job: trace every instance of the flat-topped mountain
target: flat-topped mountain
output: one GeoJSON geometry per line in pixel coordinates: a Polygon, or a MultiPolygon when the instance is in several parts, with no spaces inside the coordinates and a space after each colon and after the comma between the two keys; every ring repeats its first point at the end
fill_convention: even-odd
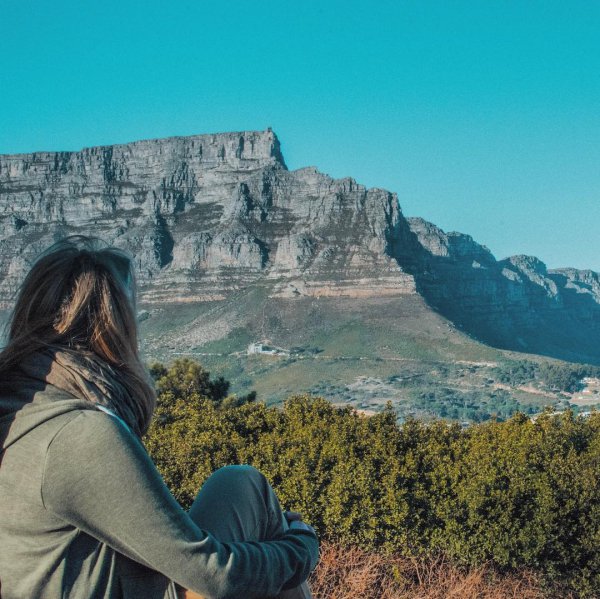
{"type": "Polygon", "coordinates": [[[270,130],[189,136],[88,148],[75,152],[42,152],[0,156],[0,303],[9,309],[20,280],[36,254],[60,236],[77,233],[97,235],[135,255],[141,303],[151,317],[144,321],[148,352],[159,357],[174,351],[202,351],[225,339],[226,351],[244,351],[247,342],[267,339],[277,345],[303,345],[327,328],[334,337],[354,323],[364,323],[378,315],[380,328],[372,328],[369,339],[404,334],[402,326],[412,318],[414,333],[436,337],[435,330],[451,330],[499,348],[542,354],[570,360],[600,363],[600,283],[598,273],[567,268],[550,270],[535,257],[515,256],[500,261],[466,234],[445,232],[422,219],[404,217],[395,193],[376,188],[368,189],[350,178],[334,179],[312,167],[288,171],[275,133],[270,130]],[[340,326],[334,331],[328,329],[334,319],[340,326]]]}

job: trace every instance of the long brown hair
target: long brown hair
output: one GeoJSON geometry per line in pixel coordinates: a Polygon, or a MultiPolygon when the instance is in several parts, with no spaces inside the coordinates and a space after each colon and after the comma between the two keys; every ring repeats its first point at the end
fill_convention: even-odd
{"type": "Polygon", "coordinates": [[[136,314],[135,279],[131,257],[122,250],[109,246],[99,238],[79,236],[64,237],[39,256],[20,287],[10,321],[7,344],[0,353],[0,376],[7,375],[21,360],[39,350],[58,347],[89,354],[105,362],[117,375],[120,383],[127,392],[123,400],[129,403],[126,411],[135,415],[134,429],[140,434],[145,433],[151,420],[156,398],[151,378],[139,357],[136,314]]]}

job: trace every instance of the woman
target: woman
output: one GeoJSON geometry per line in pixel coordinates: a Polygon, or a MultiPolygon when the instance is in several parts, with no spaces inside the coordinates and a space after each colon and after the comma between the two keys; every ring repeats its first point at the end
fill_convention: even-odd
{"type": "Polygon", "coordinates": [[[171,495],[140,441],[150,423],[155,403],[155,390],[138,354],[134,279],[131,259],[121,250],[106,247],[98,240],[75,235],[56,244],[39,257],[21,286],[11,319],[7,343],[0,355],[0,593],[3,599],[174,599],[178,597],[311,597],[305,582],[318,557],[318,543],[313,530],[294,516],[289,526],[266,479],[250,466],[225,467],[212,475],[201,489],[189,513],[184,511],[171,495]]]}

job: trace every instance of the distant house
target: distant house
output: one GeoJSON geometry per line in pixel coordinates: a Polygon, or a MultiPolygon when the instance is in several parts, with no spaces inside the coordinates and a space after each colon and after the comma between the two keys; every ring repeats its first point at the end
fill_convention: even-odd
{"type": "Polygon", "coordinates": [[[247,353],[248,355],[255,354],[259,354],[263,352],[263,344],[260,342],[254,342],[249,345],[247,349],[247,353]]]}
{"type": "Polygon", "coordinates": [[[584,377],[581,382],[584,387],[581,393],[590,394],[598,394],[600,391],[600,379],[593,377],[584,377]]]}
{"type": "Polygon", "coordinates": [[[284,356],[289,356],[289,350],[287,350],[273,346],[261,341],[262,342],[255,342],[250,344],[247,349],[247,355],[259,354],[263,355],[284,356]]]}

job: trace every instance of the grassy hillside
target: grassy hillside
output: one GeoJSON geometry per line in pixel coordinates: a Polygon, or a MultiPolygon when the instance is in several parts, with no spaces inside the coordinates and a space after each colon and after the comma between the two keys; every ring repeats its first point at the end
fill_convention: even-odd
{"type": "MultiPolygon", "coordinates": [[[[323,396],[334,403],[347,404],[364,411],[380,411],[390,400],[401,419],[411,416],[422,418],[439,416],[468,421],[484,420],[496,415],[503,419],[518,410],[533,414],[548,406],[559,409],[571,399],[562,393],[544,391],[527,384],[507,385],[496,374],[497,367],[528,356],[494,349],[468,336],[434,311],[417,294],[393,298],[317,298],[269,299],[270,286],[254,286],[238,292],[219,302],[175,304],[166,306],[144,306],[149,316],[141,323],[144,352],[148,358],[167,362],[176,357],[187,356],[200,360],[213,374],[223,376],[232,383],[232,392],[244,394],[254,389],[266,403],[278,403],[290,394],[307,392],[323,396]],[[248,355],[248,344],[260,341],[285,351],[280,355],[248,355]]],[[[537,362],[558,362],[534,356],[537,362]]]]}

